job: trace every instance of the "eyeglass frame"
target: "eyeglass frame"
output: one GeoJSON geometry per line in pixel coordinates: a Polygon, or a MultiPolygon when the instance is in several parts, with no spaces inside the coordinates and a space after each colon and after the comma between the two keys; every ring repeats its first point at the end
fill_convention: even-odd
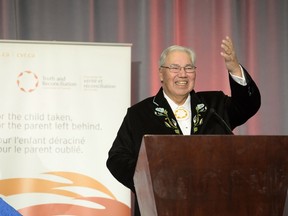
{"type": "Polygon", "coordinates": [[[183,67],[179,66],[181,65],[176,64],[172,64],[169,66],[163,66],[165,65],[159,66],[162,68],[169,69],[169,72],[173,73],[177,73],[181,72],[182,67],[183,68],[185,72],[191,74],[196,72],[196,69],[197,67],[193,65],[187,65],[183,67]],[[187,71],[187,67],[192,67],[192,71],[191,72],[187,72],[186,69],[187,71]],[[178,70],[176,71],[170,71],[174,69],[174,70],[178,70]],[[178,68],[173,68],[173,66],[176,67],[178,68]]]}

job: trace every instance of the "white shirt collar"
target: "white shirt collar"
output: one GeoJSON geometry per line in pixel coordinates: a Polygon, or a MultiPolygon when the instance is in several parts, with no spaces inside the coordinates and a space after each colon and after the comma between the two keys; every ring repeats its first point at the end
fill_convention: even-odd
{"type": "Polygon", "coordinates": [[[183,105],[177,105],[174,101],[169,98],[167,94],[166,95],[163,89],[164,98],[165,97],[173,112],[174,114],[177,109],[177,108],[182,107],[187,110],[189,114],[188,113],[188,118],[183,120],[179,120],[176,118],[179,125],[183,134],[186,135],[190,135],[191,127],[191,117],[192,115],[190,101],[191,103],[191,98],[190,93],[188,96],[186,100],[183,105]]]}

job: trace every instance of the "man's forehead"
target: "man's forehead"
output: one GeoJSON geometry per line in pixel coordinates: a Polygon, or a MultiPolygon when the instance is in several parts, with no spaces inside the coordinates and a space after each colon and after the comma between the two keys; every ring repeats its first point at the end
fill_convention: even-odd
{"type": "Polygon", "coordinates": [[[180,61],[185,61],[191,63],[191,58],[189,54],[187,52],[183,51],[172,51],[170,52],[169,52],[167,56],[166,61],[167,62],[178,60],[178,61],[182,60],[180,61]]]}

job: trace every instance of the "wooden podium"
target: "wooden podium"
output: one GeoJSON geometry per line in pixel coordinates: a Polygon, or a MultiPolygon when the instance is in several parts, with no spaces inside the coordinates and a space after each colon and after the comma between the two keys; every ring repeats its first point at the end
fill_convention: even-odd
{"type": "Polygon", "coordinates": [[[240,216],[283,216],[288,184],[288,136],[245,136],[223,135],[219,136],[209,135],[202,136],[156,135],[144,135],[134,176],[135,187],[141,214],[143,216],[240,216]]]}

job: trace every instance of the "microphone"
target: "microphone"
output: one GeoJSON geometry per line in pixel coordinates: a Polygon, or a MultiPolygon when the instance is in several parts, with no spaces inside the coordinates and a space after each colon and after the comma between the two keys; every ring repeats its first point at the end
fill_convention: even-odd
{"type": "Polygon", "coordinates": [[[217,122],[219,122],[219,123],[226,132],[226,134],[233,134],[232,130],[231,129],[222,117],[216,112],[214,108],[210,108],[209,111],[209,112],[204,123],[203,124],[201,131],[198,132],[201,134],[205,134],[204,131],[207,125],[209,126],[208,121],[209,123],[209,121],[212,117],[216,118],[217,122]]]}
{"type": "Polygon", "coordinates": [[[218,119],[220,123],[228,133],[229,134],[233,134],[232,130],[231,129],[222,117],[216,112],[214,108],[211,108],[210,111],[213,115],[214,113],[214,116],[218,119]]]}

